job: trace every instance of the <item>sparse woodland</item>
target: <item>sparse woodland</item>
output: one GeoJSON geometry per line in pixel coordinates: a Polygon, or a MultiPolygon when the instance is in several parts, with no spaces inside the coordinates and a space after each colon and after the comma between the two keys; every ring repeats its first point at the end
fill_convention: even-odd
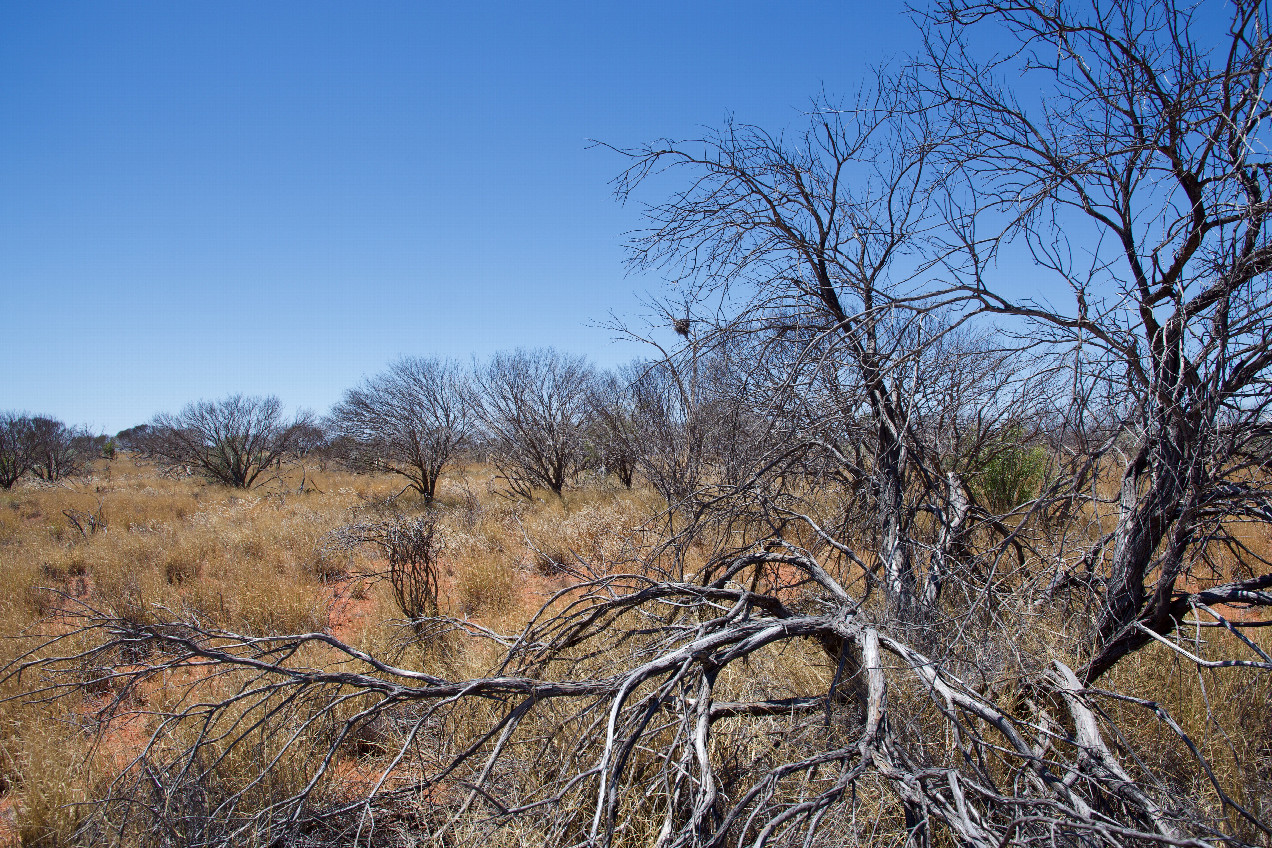
{"type": "Polygon", "coordinates": [[[615,331],[649,342],[650,358],[608,375],[551,348],[502,354],[470,370],[439,360],[402,360],[348,393],[328,420],[284,419],[271,397],[196,404],[121,435],[119,455],[38,480],[29,415],[0,418],[0,568],[6,576],[0,775],[12,839],[48,845],[998,846],[1272,846],[1272,249],[1268,7],[1230,2],[1223,13],[1144,1],[1066,5],[949,0],[919,14],[924,49],[846,102],[819,100],[795,131],[728,124],[706,138],[626,150],[618,196],[645,204],[648,227],[631,242],[632,263],[678,284],[647,325],[616,321],[615,331]]]}

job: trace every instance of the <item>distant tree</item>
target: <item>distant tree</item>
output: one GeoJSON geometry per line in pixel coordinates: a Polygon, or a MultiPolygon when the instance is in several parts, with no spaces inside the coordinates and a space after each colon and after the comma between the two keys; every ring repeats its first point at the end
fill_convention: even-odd
{"type": "Polygon", "coordinates": [[[616,372],[606,372],[596,380],[590,398],[591,411],[593,422],[590,438],[600,466],[605,472],[613,474],[625,488],[632,488],[641,447],[637,418],[636,398],[632,390],[633,372],[641,366],[635,363],[616,372]]]}
{"type": "Polygon", "coordinates": [[[49,482],[83,473],[91,456],[95,453],[92,438],[84,429],[69,426],[58,420],[46,417],[34,417],[30,422],[31,454],[31,470],[39,478],[49,482]]]}
{"type": "Polygon", "coordinates": [[[139,453],[144,453],[147,447],[146,439],[151,429],[149,424],[142,424],[119,431],[115,437],[115,442],[119,448],[139,453]]]}
{"type": "Polygon", "coordinates": [[[431,358],[403,358],[357,388],[348,390],[331,415],[331,430],[343,441],[347,460],[353,465],[397,474],[407,479],[412,487],[430,501],[435,495],[438,479],[455,454],[470,439],[474,426],[470,385],[457,363],[431,358]]]}
{"type": "Polygon", "coordinates": [[[668,359],[646,363],[634,376],[629,389],[635,400],[634,424],[638,437],[637,463],[644,476],[671,507],[688,505],[697,493],[707,468],[707,444],[710,437],[710,424],[695,361],[687,365],[668,359]]]}
{"type": "Polygon", "coordinates": [[[739,486],[751,478],[758,466],[771,462],[774,452],[787,452],[793,437],[785,411],[776,404],[772,393],[765,393],[761,387],[768,385],[762,357],[744,333],[738,336],[723,334],[701,357],[699,381],[701,401],[697,414],[706,433],[703,447],[718,483],[731,487],[739,486]]]}
{"type": "Polygon", "coordinates": [[[312,454],[319,453],[325,450],[331,441],[327,428],[316,422],[299,424],[290,451],[296,457],[302,459],[312,454]]]}
{"type": "Polygon", "coordinates": [[[0,413],[0,488],[9,489],[25,474],[30,470],[32,462],[32,427],[30,417],[10,411],[0,413]]]}
{"type": "Polygon", "coordinates": [[[497,353],[477,375],[481,414],[492,440],[494,462],[515,493],[530,499],[535,488],[547,489],[559,495],[587,464],[586,436],[591,414],[591,397],[596,374],[584,357],[564,354],[550,348],[497,353]]]}
{"type": "Polygon", "coordinates": [[[234,395],[216,402],[204,401],[188,405],[178,415],[160,414],[153,419],[140,443],[143,453],[170,467],[188,467],[214,481],[241,488],[249,488],[257,484],[263,471],[278,461],[291,450],[312,419],[308,413],[300,413],[290,420],[284,420],[279,398],[234,395]]]}
{"type": "Polygon", "coordinates": [[[85,428],[80,428],[80,433],[75,440],[75,445],[83,454],[86,460],[97,458],[113,459],[115,444],[113,437],[104,434],[91,435],[85,428]]]}

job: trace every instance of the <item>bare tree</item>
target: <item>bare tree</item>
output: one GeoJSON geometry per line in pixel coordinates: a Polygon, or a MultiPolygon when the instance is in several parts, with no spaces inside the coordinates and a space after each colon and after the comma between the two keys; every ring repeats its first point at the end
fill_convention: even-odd
{"type": "Polygon", "coordinates": [[[122,449],[138,453],[144,453],[147,446],[147,439],[151,428],[149,424],[140,424],[120,431],[115,435],[115,440],[122,449]]]}
{"type": "Polygon", "coordinates": [[[430,501],[435,495],[438,479],[456,452],[467,443],[474,427],[471,387],[457,364],[436,359],[405,358],[395,363],[384,373],[368,380],[361,387],[347,391],[342,401],[334,408],[331,418],[333,431],[348,440],[349,455],[355,464],[400,475],[408,480],[411,486],[430,501]]]}
{"type": "Polygon", "coordinates": [[[948,327],[928,318],[961,297],[929,274],[946,250],[931,234],[939,216],[942,185],[929,161],[938,137],[928,124],[911,116],[912,107],[895,87],[883,83],[851,111],[821,107],[794,143],[756,127],[731,125],[704,140],[682,144],[664,142],[627,153],[634,161],[619,183],[619,196],[628,197],[653,174],[684,172],[692,187],[651,209],[652,227],[633,245],[638,266],[678,269],[697,290],[735,301],[722,326],[715,307],[697,318],[729,335],[753,335],[787,349],[783,360],[794,370],[779,378],[778,387],[800,386],[800,373],[826,376],[828,363],[838,367],[833,379],[853,395],[843,411],[845,423],[866,417],[868,465],[856,467],[871,478],[867,490],[878,529],[878,555],[883,567],[883,587],[893,606],[906,616],[915,616],[922,576],[916,569],[911,528],[914,510],[905,500],[915,478],[912,407],[920,353],[948,327]]]}
{"type": "Polygon", "coordinates": [[[673,359],[645,363],[633,380],[630,390],[634,396],[636,429],[640,436],[641,448],[637,455],[642,473],[672,508],[690,506],[700,494],[709,463],[708,447],[712,423],[707,413],[702,384],[690,367],[682,369],[673,359]]]}
{"type": "Polygon", "coordinates": [[[348,551],[363,546],[370,546],[389,563],[388,579],[395,600],[402,613],[419,628],[423,619],[438,614],[438,593],[439,571],[436,560],[440,545],[436,528],[436,517],[432,515],[410,517],[395,515],[390,518],[367,521],[342,527],[330,534],[326,544],[337,550],[348,551]]]}
{"type": "Polygon", "coordinates": [[[549,347],[495,354],[487,364],[478,370],[476,379],[482,419],[493,440],[491,457],[515,493],[530,499],[535,488],[546,489],[559,496],[585,466],[588,458],[586,441],[595,373],[584,357],[561,353],[549,347]]]}
{"type": "Polygon", "coordinates": [[[284,419],[279,398],[234,395],[215,402],[204,401],[188,405],[178,415],[160,414],[152,420],[142,439],[145,454],[168,466],[189,468],[213,481],[240,488],[250,488],[260,482],[263,473],[282,459],[311,420],[307,413],[299,413],[290,420],[284,419]]]}
{"type": "Polygon", "coordinates": [[[1266,149],[1272,106],[1267,99],[1270,13],[1262,2],[1235,3],[1223,24],[1196,8],[1145,2],[1114,2],[1078,9],[1039,3],[946,2],[933,14],[920,79],[956,138],[947,155],[970,175],[980,205],[974,218],[1013,224],[1006,241],[977,241],[970,219],[962,232],[964,248],[977,257],[967,290],[986,312],[1011,317],[1031,345],[1045,344],[1073,370],[1073,401],[1087,408],[1090,397],[1111,399],[1112,433],[1084,459],[1102,470],[1121,452],[1115,526],[1071,575],[1094,591],[1099,610],[1092,655],[1080,675],[1090,684],[1128,653],[1174,630],[1189,609],[1182,586],[1235,577],[1212,569],[1209,552],[1220,541],[1236,546],[1252,591],[1272,584],[1272,568],[1236,539],[1233,522],[1272,519],[1272,501],[1258,478],[1265,469],[1272,360],[1272,244],[1268,224],[1272,163],[1266,149]],[[991,256],[1024,245],[1039,277],[1050,276],[1074,300],[1069,310],[1008,294],[986,275],[991,256]],[[965,45],[966,28],[993,29],[1012,46],[1002,55],[977,60],[965,45]],[[1016,97],[1020,78],[1037,84],[1039,97],[1016,97]]]}
{"type": "Polygon", "coordinates": [[[31,470],[40,479],[51,482],[82,473],[93,452],[92,438],[85,430],[68,426],[62,422],[48,417],[38,416],[30,420],[31,458],[31,470]]]}
{"type": "Polygon", "coordinates": [[[33,463],[32,449],[33,445],[32,421],[29,416],[11,412],[0,413],[0,488],[9,489],[30,470],[33,463]]]}
{"type": "Polygon", "coordinates": [[[327,429],[319,423],[308,423],[300,426],[297,431],[291,450],[295,457],[303,459],[313,454],[323,452],[329,448],[331,437],[327,429]]]}
{"type": "Polygon", "coordinates": [[[641,368],[638,362],[617,371],[598,375],[590,397],[591,410],[594,426],[590,440],[596,447],[600,466],[608,473],[612,473],[626,489],[633,486],[641,444],[636,418],[636,404],[631,390],[633,370],[641,368]]]}
{"type": "Polygon", "coordinates": [[[773,425],[767,399],[751,382],[755,353],[746,334],[733,334],[694,317],[691,303],[651,303],[656,317],[649,319],[650,326],[640,331],[616,319],[610,328],[657,350],[656,358],[632,363],[621,371],[621,401],[609,405],[622,409],[631,455],[643,478],[666,500],[672,521],[678,512],[691,516],[725,489],[735,486],[767,458],[765,454],[773,448],[773,425]]]}

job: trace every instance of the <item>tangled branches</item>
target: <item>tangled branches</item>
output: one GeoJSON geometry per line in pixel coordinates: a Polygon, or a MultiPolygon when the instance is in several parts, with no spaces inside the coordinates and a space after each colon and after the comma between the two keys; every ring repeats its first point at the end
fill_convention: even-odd
{"type": "Polygon", "coordinates": [[[347,550],[369,544],[388,561],[388,575],[395,601],[406,618],[414,622],[436,615],[438,611],[438,576],[436,562],[438,547],[436,519],[430,516],[397,517],[348,525],[334,532],[328,539],[333,546],[347,550]]]}
{"type": "Polygon", "coordinates": [[[595,579],[559,593],[515,638],[456,621],[451,624],[497,650],[487,674],[461,681],[391,664],[325,633],[251,638],[189,624],[138,623],[83,606],[8,674],[38,679],[37,695],[48,699],[83,686],[116,693],[96,715],[103,726],[127,716],[131,694],[162,680],[165,694],[143,751],[114,781],[82,826],[89,841],[166,845],[307,844],[395,844],[394,833],[431,834],[439,844],[464,844],[515,831],[555,845],[651,844],[681,846],[850,844],[889,830],[924,845],[937,827],[966,845],[1211,845],[1269,838],[1272,832],[1215,779],[1196,744],[1160,704],[1084,686],[1068,664],[1056,658],[1028,674],[992,658],[996,645],[985,643],[975,655],[926,656],[849,595],[830,564],[785,544],[719,561],[704,580],[671,581],[630,574],[595,579]],[[1118,726],[1127,708],[1160,723],[1193,753],[1195,767],[1244,829],[1226,830],[1151,770],[1118,726]],[[353,767],[364,776],[354,790],[345,778],[353,767]]]}

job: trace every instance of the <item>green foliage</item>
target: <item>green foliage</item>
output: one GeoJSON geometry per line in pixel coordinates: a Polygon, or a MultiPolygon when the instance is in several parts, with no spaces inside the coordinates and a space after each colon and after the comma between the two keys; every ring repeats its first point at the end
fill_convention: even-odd
{"type": "Polygon", "coordinates": [[[973,462],[976,473],[976,486],[987,507],[994,513],[1006,513],[1036,497],[1044,480],[1048,459],[1046,449],[1037,446],[1031,447],[1023,443],[1023,430],[1017,426],[1004,431],[984,446],[973,462]]]}

